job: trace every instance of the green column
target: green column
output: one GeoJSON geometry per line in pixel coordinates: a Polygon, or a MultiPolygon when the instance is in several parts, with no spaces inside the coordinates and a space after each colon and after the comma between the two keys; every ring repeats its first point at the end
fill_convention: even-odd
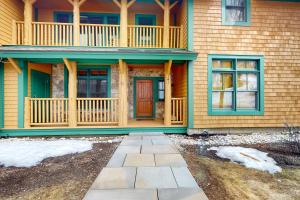
{"type": "MultiPolygon", "coordinates": [[[[194,62],[192,61],[188,61],[188,86],[188,128],[194,128],[194,62]]],[[[188,40],[187,42],[189,51],[193,51],[193,27],[194,7],[194,0],[188,0],[187,10],[188,16],[187,15],[188,27],[188,40]]]]}
{"type": "Polygon", "coordinates": [[[25,97],[29,96],[28,95],[28,64],[27,62],[23,60],[19,60],[19,65],[22,70],[23,71],[19,74],[18,75],[18,128],[24,128],[24,105],[25,97]]]}
{"type": "Polygon", "coordinates": [[[0,62],[0,128],[3,128],[4,126],[4,64],[0,62]]]}

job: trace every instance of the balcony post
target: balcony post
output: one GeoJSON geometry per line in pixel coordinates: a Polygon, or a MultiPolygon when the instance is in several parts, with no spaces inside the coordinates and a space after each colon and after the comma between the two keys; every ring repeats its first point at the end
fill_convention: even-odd
{"type": "Polygon", "coordinates": [[[69,106],[69,127],[76,127],[77,125],[77,109],[76,105],[77,95],[77,64],[76,62],[72,62],[65,58],[64,61],[65,64],[69,72],[68,94],[69,106]]]}
{"type": "Polygon", "coordinates": [[[165,63],[164,68],[164,73],[165,91],[165,107],[164,122],[165,126],[170,126],[171,124],[171,72],[172,60],[169,60],[169,61],[165,63]]]}
{"type": "Polygon", "coordinates": [[[120,103],[119,108],[119,126],[127,126],[128,118],[128,95],[128,67],[126,63],[122,60],[120,58],[119,63],[119,99],[120,103]]]}
{"type": "Polygon", "coordinates": [[[32,27],[33,9],[33,4],[37,1],[35,0],[23,0],[24,4],[24,44],[27,45],[32,45],[32,27]]]}

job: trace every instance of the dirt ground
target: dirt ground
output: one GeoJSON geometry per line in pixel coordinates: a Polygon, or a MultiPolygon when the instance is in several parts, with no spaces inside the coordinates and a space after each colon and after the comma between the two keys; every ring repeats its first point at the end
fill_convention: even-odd
{"type": "Polygon", "coordinates": [[[248,169],[240,165],[230,162],[198,155],[195,149],[195,146],[185,146],[182,153],[188,164],[191,172],[210,200],[300,200],[300,168],[283,168],[283,172],[272,175],[268,173],[252,169],[248,169]]]}
{"type": "Polygon", "coordinates": [[[99,173],[106,165],[111,156],[118,145],[118,143],[95,143],[92,150],[78,154],[73,154],[52,158],[48,158],[38,165],[30,168],[20,168],[10,167],[8,168],[0,167],[0,199],[10,200],[13,199],[36,199],[59,200],[67,199],[70,200],[81,200],[99,173]]]}

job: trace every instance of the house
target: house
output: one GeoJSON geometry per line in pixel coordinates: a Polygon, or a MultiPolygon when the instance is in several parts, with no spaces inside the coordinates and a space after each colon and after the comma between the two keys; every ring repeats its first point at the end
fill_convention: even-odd
{"type": "Polygon", "coordinates": [[[300,23],[300,1],[244,0],[51,0],[0,0],[0,15],[1,19],[0,40],[0,136],[95,134],[115,134],[145,131],[159,131],[167,133],[200,133],[205,129],[226,128],[283,127],[285,123],[300,126],[300,23]]]}

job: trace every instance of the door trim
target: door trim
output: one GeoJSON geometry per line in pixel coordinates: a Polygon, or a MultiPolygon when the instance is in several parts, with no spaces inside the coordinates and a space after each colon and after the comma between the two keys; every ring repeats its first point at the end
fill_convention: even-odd
{"type": "Polygon", "coordinates": [[[153,87],[152,85],[153,91],[153,103],[152,116],[150,117],[138,117],[140,118],[151,119],[155,119],[156,117],[156,104],[158,101],[158,80],[164,80],[164,78],[162,77],[133,77],[133,83],[134,81],[133,88],[133,118],[136,119],[136,81],[139,80],[152,80],[153,87]]]}

